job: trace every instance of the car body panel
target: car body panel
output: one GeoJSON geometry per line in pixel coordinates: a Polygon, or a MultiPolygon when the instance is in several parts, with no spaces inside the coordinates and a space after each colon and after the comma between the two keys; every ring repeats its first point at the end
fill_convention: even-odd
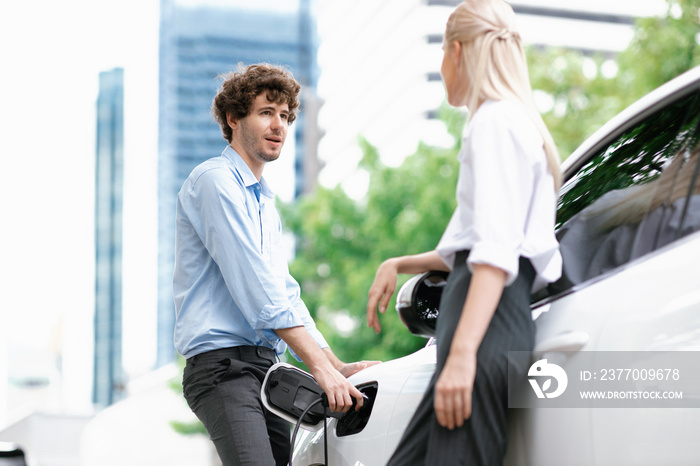
{"type": "MultiPolygon", "coordinates": [[[[581,351],[700,351],[700,233],[696,233],[629,264],[624,270],[617,271],[553,302],[537,319],[536,349],[549,339],[570,332],[587,332],[592,338],[581,351]],[[657,294],[649,290],[661,290],[657,294]]],[[[700,456],[693,439],[700,433],[700,414],[691,409],[629,408],[612,409],[558,408],[554,409],[518,409],[509,430],[510,442],[506,465],[584,465],[617,466],[623,464],[698,464],[700,456]]],[[[566,370],[567,362],[560,360],[556,362],[566,370]]],[[[697,398],[700,394],[683,394],[697,398]]]]}
{"type": "MultiPolygon", "coordinates": [[[[599,349],[609,351],[700,351],[700,234],[694,234],[662,250],[647,260],[623,272],[621,278],[635,285],[627,295],[628,304],[611,315],[600,334],[599,349]],[[648,290],[659,290],[655,294],[648,290]]],[[[594,434],[595,465],[606,466],[625,464],[646,465],[669,464],[700,464],[700,453],[696,444],[700,429],[700,412],[694,409],[629,408],[625,409],[591,409],[594,434]]],[[[699,389],[694,393],[683,390],[683,400],[700,399],[700,379],[693,385],[699,389]]],[[[683,374],[685,379],[693,374],[683,374]]]]}

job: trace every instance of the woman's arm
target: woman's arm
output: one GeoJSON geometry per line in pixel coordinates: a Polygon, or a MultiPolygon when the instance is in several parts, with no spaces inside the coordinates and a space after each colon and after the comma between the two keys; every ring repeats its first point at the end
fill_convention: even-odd
{"type": "Polygon", "coordinates": [[[379,267],[372,285],[369,291],[369,299],[367,309],[367,316],[368,326],[373,327],[377,334],[381,329],[377,314],[377,306],[382,314],[384,313],[392,296],[396,289],[397,277],[399,273],[408,274],[413,274],[422,273],[431,270],[436,270],[449,271],[449,269],[440,256],[434,251],[413,255],[391,258],[382,263],[379,267]]]}
{"type": "Polygon", "coordinates": [[[434,404],[437,419],[440,425],[449,429],[462,426],[464,421],[471,416],[472,392],[476,371],[476,355],[502,294],[506,279],[506,271],[486,264],[475,264],[464,306],[450,348],[447,360],[436,384],[434,404]]]}

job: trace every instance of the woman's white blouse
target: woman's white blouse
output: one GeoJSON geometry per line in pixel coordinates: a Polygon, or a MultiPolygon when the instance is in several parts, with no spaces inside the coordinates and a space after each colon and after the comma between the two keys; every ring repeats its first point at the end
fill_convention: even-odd
{"type": "Polygon", "coordinates": [[[556,200],[554,183],[543,147],[543,140],[536,126],[519,102],[503,101],[485,101],[472,116],[465,130],[462,149],[459,155],[460,168],[457,189],[457,207],[436,249],[445,263],[452,269],[457,251],[471,250],[466,263],[472,272],[474,264],[489,264],[507,272],[506,287],[518,276],[519,256],[529,258],[537,274],[533,291],[558,279],[561,275],[562,261],[554,231],[556,200]]]}

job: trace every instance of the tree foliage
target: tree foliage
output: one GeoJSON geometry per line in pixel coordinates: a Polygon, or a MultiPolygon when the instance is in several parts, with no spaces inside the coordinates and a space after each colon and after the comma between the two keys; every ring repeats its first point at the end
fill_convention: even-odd
{"type": "Polygon", "coordinates": [[[543,117],[557,144],[562,158],[566,158],[587,137],[616,114],[636,100],[659,86],[700,63],[700,48],[698,41],[700,30],[699,12],[700,0],[667,0],[668,8],[666,16],[637,19],[631,44],[614,59],[600,55],[587,57],[575,51],[551,48],[528,50],[532,88],[550,97],[552,106],[543,112],[543,117]]]}

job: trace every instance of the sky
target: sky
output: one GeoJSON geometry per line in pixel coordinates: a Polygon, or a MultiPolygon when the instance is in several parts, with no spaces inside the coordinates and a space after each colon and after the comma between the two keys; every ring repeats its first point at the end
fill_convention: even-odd
{"type": "MultiPolygon", "coordinates": [[[[0,2],[0,168],[0,211],[3,217],[0,240],[0,378],[11,369],[5,356],[15,347],[29,354],[33,351],[67,351],[71,353],[63,369],[66,374],[84,373],[84,367],[91,367],[94,255],[94,202],[95,110],[99,72],[119,66],[125,68],[125,112],[124,297],[125,359],[127,370],[137,374],[148,369],[153,361],[140,355],[153,353],[156,297],[156,185],[157,156],[158,0],[37,0],[0,2]]],[[[591,6],[625,13],[633,2],[592,0],[591,6]]],[[[64,381],[64,392],[76,393],[76,400],[85,397],[85,388],[68,375],[64,381]]],[[[257,0],[254,5],[264,4],[279,9],[295,6],[292,0],[257,0]]],[[[254,4],[248,0],[207,0],[212,3],[247,7],[254,4]]],[[[634,1],[637,8],[659,4],[659,0],[634,1]]],[[[288,169],[283,166],[267,173],[273,179],[288,169]]],[[[541,0],[537,3],[562,5],[552,0],[541,0]]],[[[332,1],[324,1],[324,8],[334,8],[332,1]]],[[[197,0],[180,0],[184,3],[197,4],[197,0]]]]}

